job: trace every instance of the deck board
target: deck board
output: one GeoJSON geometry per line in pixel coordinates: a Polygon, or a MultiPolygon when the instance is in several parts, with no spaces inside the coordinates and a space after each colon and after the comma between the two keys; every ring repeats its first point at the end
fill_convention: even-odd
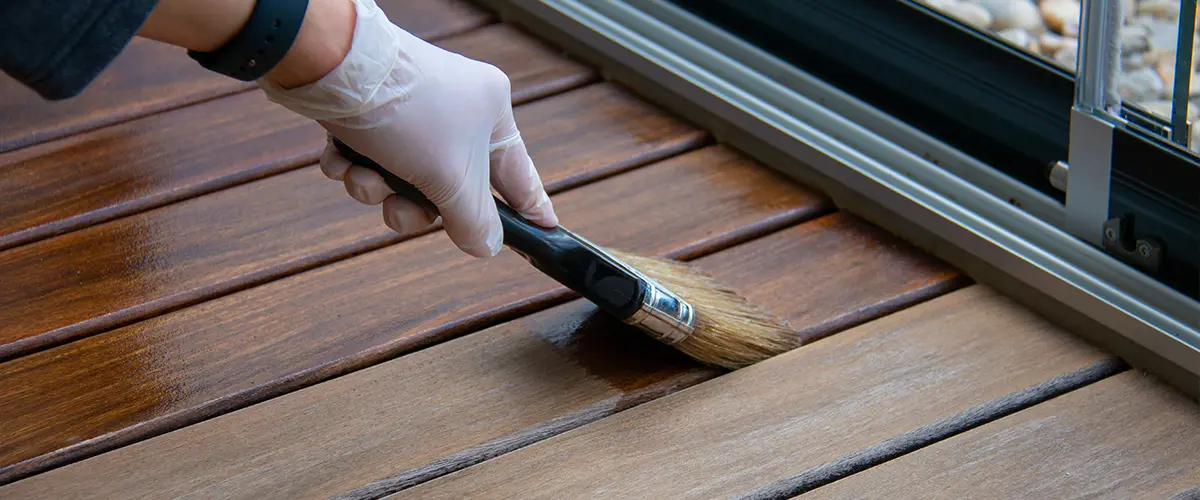
{"type": "Polygon", "coordinates": [[[657,498],[727,498],[799,472],[954,413],[1104,359],[1106,355],[979,284],[896,313],[779,356],[506,455],[396,494],[393,498],[460,498],[486,491],[489,498],[570,498],[603,496],[657,498]]]}
{"type": "MultiPolygon", "coordinates": [[[[567,299],[566,291],[509,251],[487,261],[470,258],[453,246],[441,231],[359,256],[0,364],[0,443],[0,480],[175,428],[310,384],[567,299]]],[[[596,242],[650,254],[699,255],[825,212],[828,200],[719,147],[709,147],[556,195],[560,221],[596,242]]]]}
{"type": "Polygon", "coordinates": [[[53,102],[43,100],[37,93],[0,72],[0,137],[0,153],[68,136],[100,127],[196,102],[253,88],[253,84],[238,81],[206,70],[187,57],[183,49],[147,39],[135,39],[91,85],[79,95],[68,100],[53,102]]]}
{"type": "MultiPolygon", "coordinates": [[[[378,207],[367,207],[352,200],[339,183],[329,181],[312,166],[0,252],[0,275],[7,277],[0,286],[0,360],[67,341],[167,310],[397,241],[399,237],[382,224],[378,207]]],[[[546,184],[550,191],[560,191],[698,146],[706,135],[664,114],[608,84],[597,84],[516,108],[515,116],[546,184]]]]}
{"type": "MultiPolygon", "coordinates": [[[[0,201],[0,463],[1,498],[326,497],[376,498],[541,497],[712,498],[744,493],[837,460],[951,415],[1100,361],[1107,355],[880,229],[835,209],[829,199],[749,161],[698,130],[600,80],[599,74],[464,0],[378,0],[393,21],[444,48],[495,64],[510,75],[518,122],[565,225],[606,246],[690,260],[791,323],[806,346],[735,373],[706,368],[606,317],[508,253],[486,262],[465,257],[436,229],[400,237],[382,227],[377,208],[358,205],[311,166],[325,142],[319,126],[267,102],[253,86],[205,72],[173,47],[137,39],[83,96],[51,104],[0,76],[0,192],[13,194],[0,201]]],[[[1112,377],[819,488],[808,497],[1167,495],[1199,483],[1196,404],[1132,371],[1112,377]]]]}
{"type": "Polygon", "coordinates": [[[805,500],[827,498],[1130,498],[1166,498],[1200,485],[1200,404],[1142,372],[1129,371],[1009,416],[797,497],[805,500]]]}
{"type": "MultiPolygon", "coordinates": [[[[315,123],[267,101],[260,91],[252,91],[139,119],[0,155],[0,191],[9,195],[0,199],[0,249],[27,243],[315,162],[324,144],[324,131],[315,123]]],[[[514,29],[498,26],[485,28],[439,42],[445,47],[496,65],[511,76],[514,102],[523,103],[594,80],[595,73],[514,29]]]]}
{"type": "Polygon", "coordinates": [[[478,28],[495,20],[491,13],[477,6],[469,0],[376,0],[377,5],[386,13],[390,21],[423,39],[437,39],[462,33],[478,28]]]}
{"type": "MultiPolygon", "coordinates": [[[[0,495],[68,497],[83,491],[115,498],[160,498],[181,495],[274,498],[326,498],[396,474],[422,475],[442,472],[437,462],[458,453],[454,463],[475,461],[532,435],[542,439],[564,425],[579,425],[698,383],[722,372],[701,367],[672,350],[608,318],[596,316],[594,305],[574,301],[204,422],[23,481],[0,495]]],[[[845,324],[847,314],[864,314],[866,320],[948,291],[956,279],[956,272],[868,224],[842,213],[812,221],[699,259],[696,264],[802,331],[828,333],[845,324]],[[821,272],[844,261],[857,262],[858,272],[821,272]],[[838,290],[831,301],[816,290],[838,290]]]]}
{"type": "MultiPolygon", "coordinates": [[[[135,39],[91,85],[78,96],[61,102],[48,102],[7,76],[0,74],[0,127],[0,153],[16,149],[224,95],[252,88],[252,84],[242,82],[205,70],[188,57],[183,49],[144,39],[135,39]]],[[[493,18],[486,12],[462,0],[385,0],[378,3],[392,21],[423,38],[435,39],[463,32],[490,22],[493,18]]]]}

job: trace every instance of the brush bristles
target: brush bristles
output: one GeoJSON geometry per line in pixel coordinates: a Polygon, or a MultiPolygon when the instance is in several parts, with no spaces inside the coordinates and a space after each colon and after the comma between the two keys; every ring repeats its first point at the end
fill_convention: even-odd
{"type": "Polygon", "coordinates": [[[685,354],[703,363],[734,369],[750,365],[790,350],[800,345],[799,339],[783,320],[775,318],[740,295],[724,286],[712,277],[682,262],[636,255],[618,251],[607,250],[612,254],[674,293],[693,306],[695,312],[694,333],[673,346],[685,354]]]}

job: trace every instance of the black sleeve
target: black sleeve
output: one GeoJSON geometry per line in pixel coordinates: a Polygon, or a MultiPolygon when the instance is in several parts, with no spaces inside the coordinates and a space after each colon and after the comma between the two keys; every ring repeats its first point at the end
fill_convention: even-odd
{"type": "Polygon", "coordinates": [[[0,69],[47,99],[56,100],[78,95],[112,61],[137,33],[158,0],[0,0],[0,69]]]}

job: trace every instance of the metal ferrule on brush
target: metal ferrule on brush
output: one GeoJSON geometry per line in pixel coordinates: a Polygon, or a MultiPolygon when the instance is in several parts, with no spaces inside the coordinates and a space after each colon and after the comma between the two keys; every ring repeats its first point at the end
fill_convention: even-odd
{"type": "Polygon", "coordinates": [[[628,324],[635,325],[657,339],[669,345],[673,345],[685,339],[693,333],[694,311],[691,305],[657,283],[647,279],[647,285],[642,304],[638,311],[624,321],[628,324]]]}
{"type": "Polygon", "coordinates": [[[694,308],[675,294],[639,271],[586,239],[563,228],[562,230],[615,266],[640,279],[646,287],[640,307],[631,315],[624,319],[625,323],[639,328],[656,339],[669,345],[673,345],[685,339],[694,332],[694,308]]]}

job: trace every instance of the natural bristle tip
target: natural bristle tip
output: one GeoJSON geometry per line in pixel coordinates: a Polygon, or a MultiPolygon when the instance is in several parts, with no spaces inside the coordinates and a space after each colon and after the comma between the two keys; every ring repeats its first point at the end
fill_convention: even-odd
{"type": "Polygon", "coordinates": [[[610,250],[611,254],[641,272],[692,305],[695,311],[694,331],[689,337],[673,346],[685,354],[701,362],[726,368],[735,369],[759,362],[797,347],[800,343],[798,336],[783,320],[775,318],[740,295],[724,286],[714,278],[685,263],[610,250]]]}

